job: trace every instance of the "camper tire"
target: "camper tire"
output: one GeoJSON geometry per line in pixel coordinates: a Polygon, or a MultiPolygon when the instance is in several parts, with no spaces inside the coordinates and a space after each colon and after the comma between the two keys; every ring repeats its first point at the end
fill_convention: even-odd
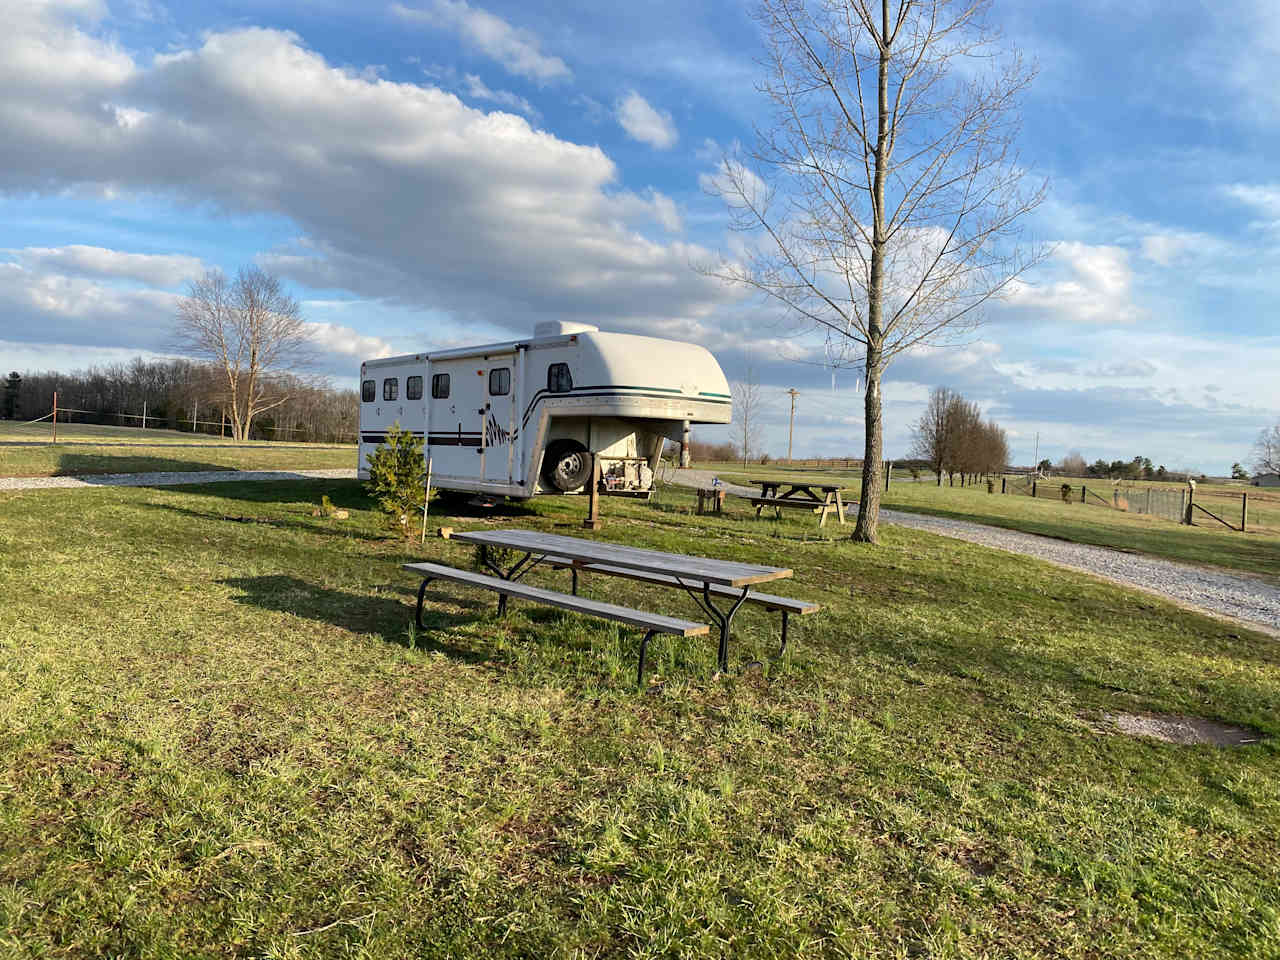
{"type": "Polygon", "coordinates": [[[544,478],[550,486],[559,491],[566,493],[581,487],[588,482],[591,469],[591,457],[585,446],[576,440],[568,439],[558,439],[549,444],[546,451],[543,470],[544,478]]]}

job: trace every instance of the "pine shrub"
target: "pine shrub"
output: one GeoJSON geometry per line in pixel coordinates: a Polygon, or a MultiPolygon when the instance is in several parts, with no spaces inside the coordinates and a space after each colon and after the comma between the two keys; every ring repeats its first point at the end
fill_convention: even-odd
{"type": "Polygon", "coordinates": [[[387,515],[391,527],[407,537],[411,535],[414,527],[413,520],[422,510],[425,499],[425,465],[422,438],[402,429],[397,421],[388,432],[386,441],[368,456],[370,478],[365,485],[367,491],[376,498],[381,508],[387,515]]]}

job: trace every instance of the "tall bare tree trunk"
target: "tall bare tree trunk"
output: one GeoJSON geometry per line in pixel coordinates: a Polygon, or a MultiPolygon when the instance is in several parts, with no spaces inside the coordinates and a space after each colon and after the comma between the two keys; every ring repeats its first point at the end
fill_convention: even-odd
{"type": "Polygon", "coordinates": [[[881,492],[880,477],[883,444],[881,380],[882,374],[884,265],[886,240],[885,219],[885,184],[888,161],[888,128],[889,114],[888,91],[892,35],[888,0],[882,0],[880,41],[878,64],[877,117],[877,140],[875,146],[872,191],[873,230],[870,254],[870,272],[868,284],[864,462],[858,516],[853,536],[856,542],[878,543],[878,521],[881,492]]]}

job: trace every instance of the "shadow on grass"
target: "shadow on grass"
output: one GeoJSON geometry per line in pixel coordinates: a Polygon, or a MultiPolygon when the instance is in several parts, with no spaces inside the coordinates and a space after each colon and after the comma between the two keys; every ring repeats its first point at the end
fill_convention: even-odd
{"type": "Polygon", "coordinates": [[[92,476],[98,475],[145,472],[200,472],[209,471],[226,472],[229,468],[225,466],[198,461],[122,453],[118,455],[78,453],[60,453],[54,476],[86,475],[87,482],[92,482],[92,476]]]}
{"type": "MultiPolygon", "coordinates": [[[[280,574],[254,577],[228,578],[217,582],[242,592],[235,602],[306,618],[358,634],[378,634],[387,642],[408,647],[415,606],[401,598],[408,591],[396,590],[397,596],[370,596],[321,586],[287,575],[280,574]]],[[[472,650],[446,643],[440,639],[440,631],[484,618],[486,607],[479,601],[429,590],[425,597],[430,601],[464,607],[477,612],[479,616],[459,616],[432,609],[429,602],[424,608],[423,619],[426,629],[418,634],[418,648],[443,653],[452,658],[472,663],[484,663],[488,657],[472,650]]]]}

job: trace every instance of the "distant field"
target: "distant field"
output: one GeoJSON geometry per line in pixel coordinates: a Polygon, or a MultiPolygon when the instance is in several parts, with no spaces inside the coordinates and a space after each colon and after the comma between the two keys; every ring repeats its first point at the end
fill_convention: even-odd
{"type": "Polygon", "coordinates": [[[53,476],[143,472],[257,469],[318,469],[355,466],[355,446],[246,441],[238,442],[213,436],[173,431],[70,424],[58,426],[58,444],[50,444],[50,424],[23,425],[0,422],[0,476],[53,476]]]}
{"type": "MultiPolygon", "coordinates": [[[[1232,531],[1201,515],[1191,527],[1155,517],[1122,512],[1099,505],[1062,502],[1058,492],[1061,480],[1046,481],[1053,495],[1033,499],[1024,495],[999,493],[987,494],[985,484],[966,487],[936,486],[932,479],[915,482],[897,473],[882,502],[885,507],[969,520],[1073,541],[1147,553],[1179,561],[1228,568],[1280,580],[1280,494],[1271,490],[1207,484],[1198,486],[1197,499],[1229,519],[1238,520],[1241,491],[1248,490],[1250,501],[1248,533],[1232,531]]],[[[779,466],[747,466],[724,463],[698,466],[719,471],[726,480],[796,476],[811,479],[821,476],[849,485],[845,499],[856,500],[861,477],[856,471],[827,471],[779,466]]],[[[1111,483],[1097,480],[1099,492],[1110,495],[1111,483]]],[[[1078,488],[1080,479],[1070,481],[1078,488]]]]}

